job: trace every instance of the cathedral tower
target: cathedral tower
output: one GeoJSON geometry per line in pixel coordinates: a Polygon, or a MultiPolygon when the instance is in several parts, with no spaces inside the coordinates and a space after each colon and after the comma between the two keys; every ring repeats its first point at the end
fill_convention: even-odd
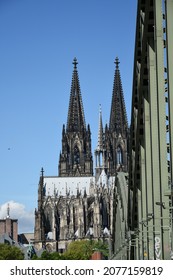
{"type": "Polygon", "coordinates": [[[98,140],[97,147],[95,151],[96,167],[96,182],[100,175],[103,170],[109,176],[114,176],[117,171],[127,171],[128,159],[127,151],[128,147],[128,125],[126,113],[126,109],[124,99],[122,86],[120,73],[119,66],[119,61],[116,57],[115,62],[116,66],[115,71],[113,87],[112,99],[110,115],[110,119],[109,126],[107,124],[104,131],[103,129],[101,108],[100,106],[99,119],[98,140]]]}
{"type": "Polygon", "coordinates": [[[89,124],[86,129],[86,127],[82,99],[80,88],[77,66],[78,63],[76,58],[74,58],[73,63],[74,67],[73,71],[71,87],[69,107],[68,111],[67,126],[63,125],[62,136],[62,152],[60,153],[59,164],[59,176],[62,177],[73,177],[73,176],[77,177],[81,176],[84,177],[93,175],[93,162],[91,148],[91,134],[89,124]]]}
{"type": "Polygon", "coordinates": [[[119,61],[117,57],[115,60],[115,65],[116,65],[114,78],[112,98],[110,117],[109,128],[106,124],[105,133],[105,138],[104,136],[106,155],[106,163],[109,175],[115,175],[115,171],[127,171],[128,159],[127,151],[128,147],[128,125],[124,98],[121,79],[119,67],[119,61]]]}

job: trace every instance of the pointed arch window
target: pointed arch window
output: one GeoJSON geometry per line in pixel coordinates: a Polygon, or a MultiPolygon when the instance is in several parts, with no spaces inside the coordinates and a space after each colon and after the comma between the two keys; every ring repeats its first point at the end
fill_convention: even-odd
{"type": "Polygon", "coordinates": [[[122,150],[120,146],[118,146],[117,149],[117,164],[122,164],[123,162],[122,154],[122,150]]]}
{"type": "Polygon", "coordinates": [[[74,148],[74,164],[79,164],[80,160],[80,154],[79,149],[76,145],[74,148]]]}

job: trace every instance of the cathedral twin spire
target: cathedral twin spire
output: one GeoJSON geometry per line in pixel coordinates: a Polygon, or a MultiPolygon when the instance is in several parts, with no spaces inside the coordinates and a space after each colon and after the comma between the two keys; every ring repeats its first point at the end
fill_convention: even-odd
{"type": "Polygon", "coordinates": [[[82,99],[80,88],[77,66],[78,63],[75,57],[73,61],[74,68],[73,70],[71,87],[70,98],[68,113],[66,129],[63,125],[62,142],[62,151],[60,155],[59,164],[59,176],[62,177],[70,176],[70,177],[74,176],[76,177],[80,176],[84,177],[93,175],[93,162],[91,148],[91,137],[90,128],[89,124],[86,128],[82,99]]]}
{"type": "MultiPolygon", "coordinates": [[[[62,144],[62,153],[60,154],[59,167],[59,176],[93,176],[93,162],[91,148],[91,134],[89,124],[86,129],[86,126],[81,93],[77,67],[78,62],[76,58],[74,58],[73,63],[74,67],[72,77],[67,123],[66,128],[63,125],[62,144]]],[[[125,165],[125,170],[127,167],[127,141],[128,127],[125,104],[124,99],[120,74],[119,67],[119,61],[117,57],[115,60],[116,67],[115,71],[111,107],[109,127],[105,128],[105,133],[103,130],[101,106],[100,105],[99,120],[98,143],[95,153],[96,157],[96,172],[98,169],[100,174],[102,168],[104,168],[110,176],[115,173],[118,164],[125,165]]]]}
{"type": "Polygon", "coordinates": [[[115,71],[113,88],[112,99],[111,110],[110,117],[109,128],[111,131],[115,131],[120,134],[125,135],[128,128],[128,124],[127,119],[126,110],[123,92],[121,79],[119,67],[119,62],[118,58],[116,58],[114,64],[115,62],[116,67],[115,71]]]}
{"type": "Polygon", "coordinates": [[[120,63],[118,58],[116,58],[115,61],[116,68],[115,69],[113,88],[111,107],[110,116],[109,126],[106,124],[105,130],[103,132],[102,117],[101,109],[100,108],[99,117],[99,126],[98,139],[98,143],[97,147],[95,151],[96,171],[96,180],[101,173],[103,169],[109,175],[113,176],[116,172],[121,170],[123,171],[127,171],[128,163],[127,155],[128,139],[128,124],[127,120],[126,109],[124,99],[121,79],[119,67],[119,63],[120,63]]]}
{"type": "Polygon", "coordinates": [[[83,106],[80,88],[78,73],[77,69],[77,65],[78,63],[76,58],[74,58],[73,63],[74,67],[72,79],[71,89],[69,107],[68,114],[67,127],[67,131],[78,131],[78,130],[82,131],[86,128],[85,121],[83,106]]]}

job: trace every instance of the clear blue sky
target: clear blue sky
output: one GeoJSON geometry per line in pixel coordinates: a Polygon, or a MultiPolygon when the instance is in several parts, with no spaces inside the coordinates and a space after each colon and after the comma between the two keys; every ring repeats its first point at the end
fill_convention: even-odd
{"type": "Polygon", "coordinates": [[[62,124],[66,124],[73,67],[72,62],[75,55],[78,60],[78,70],[86,122],[90,124],[92,135],[92,149],[96,149],[98,126],[99,103],[102,105],[103,124],[109,121],[115,65],[114,60],[117,55],[120,61],[120,69],[129,122],[130,122],[133,68],[137,0],[89,0],[85,1],[74,0],[0,0],[0,109],[0,205],[12,200],[25,206],[27,211],[33,211],[37,204],[37,190],[41,167],[45,169],[45,175],[58,175],[58,163],[61,146],[61,140],[62,124]]]}

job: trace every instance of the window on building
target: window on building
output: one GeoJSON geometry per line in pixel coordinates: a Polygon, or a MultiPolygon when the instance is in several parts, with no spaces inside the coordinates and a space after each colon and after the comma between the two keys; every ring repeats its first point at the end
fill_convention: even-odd
{"type": "Polygon", "coordinates": [[[122,160],[122,151],[120,146],[118,146],[117,151],[117,164],[122,164],[123,163],[122,160]]]}

